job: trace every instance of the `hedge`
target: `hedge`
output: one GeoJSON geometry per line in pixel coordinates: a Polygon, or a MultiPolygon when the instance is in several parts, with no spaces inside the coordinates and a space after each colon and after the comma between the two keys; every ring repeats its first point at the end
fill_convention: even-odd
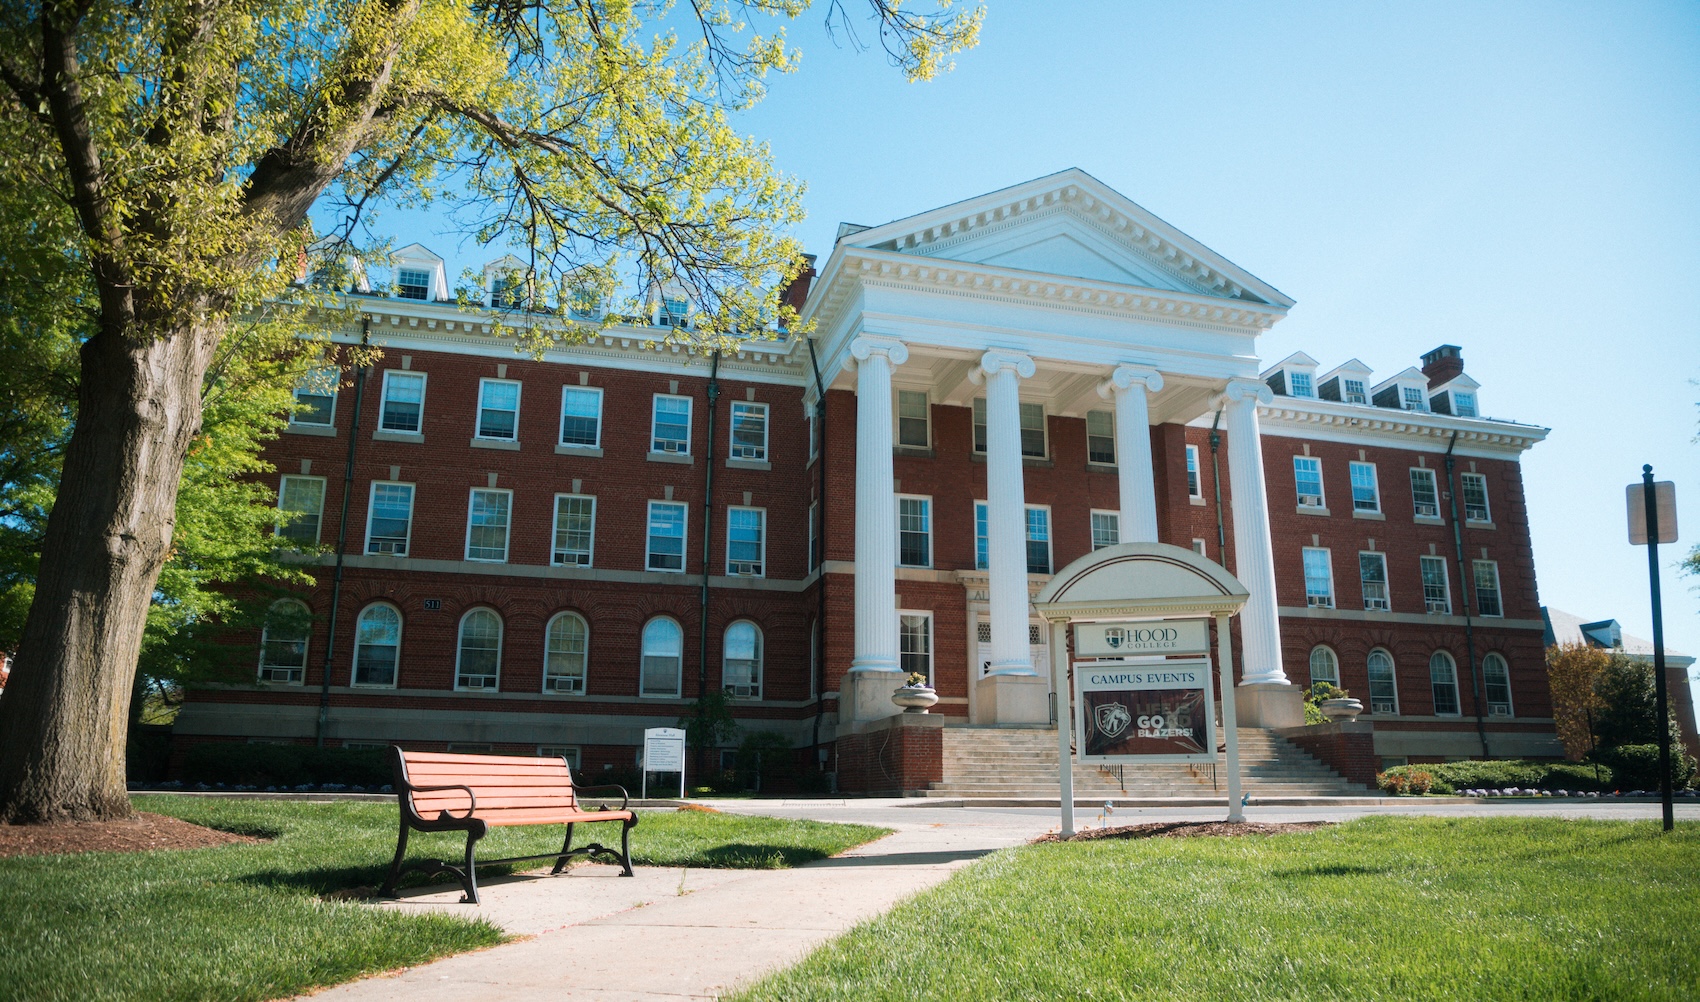
{"type": "MultiPolygon", "coordinates": [[[[1619,790],[1656,790],[1660,787],[1659,750],[1656,744],[1620,745],[1600,750],[1593,758],[1611,768],[1616,775],[1619,790]]],[[[1685,788],[1695,776],[1695,760],[1678,744],[1671,749],[1672,781],[1674,790],[1685,788]]]]}
{"type": "Polygon", "coordinates": [[[388,749],[319,748],[309,745],[280,745],[219,742],[193,745],[185,757],[183,779],[189,783],[246,785],[260,788],[336,784],[376,787],[393,783],[393,775],[388,749]]]}
{"type": "Polygon", "coordinates": [[[1395,791],[1407,785],[1412,774],[1425,773],[1433,778],[1428,793],[1453,794],[1460,790],[1509,788],[1606,792],[1618,788],[1612,768],[1604,764],[1599,765],[1597,782],[1593,764],[1520,760],[1475,760],[1393,767],[1378,775],[1378,784],[1383,790],[1395,791]]]}

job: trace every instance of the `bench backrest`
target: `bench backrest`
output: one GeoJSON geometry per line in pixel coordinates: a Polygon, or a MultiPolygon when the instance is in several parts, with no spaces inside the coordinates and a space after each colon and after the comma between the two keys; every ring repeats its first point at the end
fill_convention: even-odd
{"type": "MultiPolygon", "coordinates": [[[[570,770],[564,758],[506,756],[406,751],[393,747],[398,792],[407,795],[402,783],[415,787],[463,785],[472,789],[476,797],[475,817],[514,816],[533,811],[558,811],[577,807],[570,770]]],[[[444,810],[461,817],[470,805],[465,791],[458,789],[411,793],[412,811],[421,818],[434,818],[444,810]]]]}

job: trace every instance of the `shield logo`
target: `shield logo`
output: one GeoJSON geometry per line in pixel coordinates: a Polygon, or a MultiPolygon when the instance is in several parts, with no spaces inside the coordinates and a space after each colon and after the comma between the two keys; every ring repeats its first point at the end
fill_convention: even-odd
{"type": "Polygon", "coordinates": [[[1108,646],[1113,650],[1120,648],[1127,638],[1127,631],[1125,628],[1116,627],[1105,630],[1104,638],[1108,646]]]}
{"type": "Polygon", "coordinates": [[[1119,703],[1100,704],[1095,711],[1095,720],[1099,730],[1105,737],[1113,740],[1126,730],[1133,720],[1126,706],[1119,703]]]}

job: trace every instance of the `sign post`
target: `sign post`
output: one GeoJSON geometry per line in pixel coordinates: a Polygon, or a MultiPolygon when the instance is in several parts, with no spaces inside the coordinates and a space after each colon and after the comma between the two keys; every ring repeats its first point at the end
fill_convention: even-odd
{"type": "Polygon", "coordinates": [[[1644,465],[1641,485],[1631,484],[1626,489],[1630,541],[1632,545],[1647,545],[1648,555],[1654,650],[1654,668],[1656,691],[1656,732],[1658,742],[1663,829],[1670,832],[1674,828],[1665,656],[1662,631],[1662,606],[1660,590],[1660,571],[1657,554],[1659,543],[1674,543],[1678,540],[1675,504],[1675,486],[1673,482],[1654,482],[1651,465],[1644,465]]]}
{"type": "Polygon", "coordinates": [[[679,773],[679,797],[683,800],[685,793],[684,760],[685,756],[686,731],[676,728],[649,728],[644,731],[644,745],[640,799],[647,800],[647,778],[650,773],[679,773]]]}

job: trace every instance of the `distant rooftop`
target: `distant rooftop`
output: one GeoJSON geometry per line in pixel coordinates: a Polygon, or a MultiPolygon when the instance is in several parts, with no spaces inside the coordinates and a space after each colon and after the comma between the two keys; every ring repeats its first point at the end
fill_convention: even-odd
{"type": "MultiPolygon", "coordinates": [[[[1650,661],[1654,652],[1652,642],[1623,632],[1616,619],[1590,620],[1544,605],[1542,611],[1545,628],[1544,645],[1584,643],[1588,646],[1607,650],[1618,649],[1631,656],[1650,661]]],[[[1695,662],[1695,657],[1671,649],[1668,644],[1665,651],[1667,666],[1686,668],[1695,662]]]]}

